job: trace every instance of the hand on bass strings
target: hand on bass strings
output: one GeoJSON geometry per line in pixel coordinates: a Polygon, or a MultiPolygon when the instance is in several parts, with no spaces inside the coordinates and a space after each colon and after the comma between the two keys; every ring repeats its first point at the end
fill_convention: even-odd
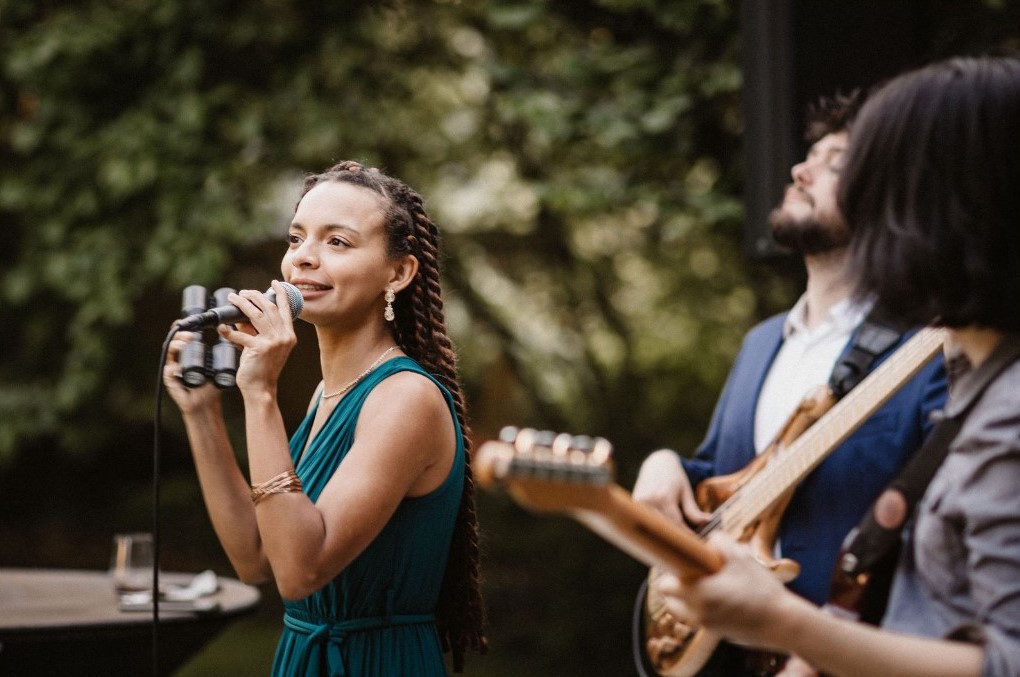
{"type": "Polygon", "coordinates": [[[661,449],[649,455],[642,464],[632,492],[632,497],[637,501],[648,505],[678,524],[688,523],[695,526],[703,525],[710,517],[710,513],[701,510],[695,500],[693,489],[676,452],[669,449],[661,449]]]}

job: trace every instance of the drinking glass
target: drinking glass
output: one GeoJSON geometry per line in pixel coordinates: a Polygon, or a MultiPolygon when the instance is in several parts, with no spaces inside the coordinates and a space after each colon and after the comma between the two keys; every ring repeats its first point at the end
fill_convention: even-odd
{"type": "Polygon", "coordinates": [[[152,534],[143,532],[114,534],[110,572],[116,592],[121,595],[132,592],[151,591],[154,550],[152,534]]]}

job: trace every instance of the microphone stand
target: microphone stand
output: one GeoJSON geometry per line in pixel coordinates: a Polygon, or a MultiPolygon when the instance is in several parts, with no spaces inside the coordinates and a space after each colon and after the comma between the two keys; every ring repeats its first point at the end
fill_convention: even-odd
{"type": "Polygon", "coordinates": [[[153,545],[152,596],[152,677],[159,677],[159,652],[158,648],[159,630],[159,572],[161,537],[160,533],[160,427],[163,396],[163,383],[162,374],[166,361],[171,340],[179,329],[174,324],[162,345],[156,384],[154,422],[152,488],[152,523],[153,545]]]}

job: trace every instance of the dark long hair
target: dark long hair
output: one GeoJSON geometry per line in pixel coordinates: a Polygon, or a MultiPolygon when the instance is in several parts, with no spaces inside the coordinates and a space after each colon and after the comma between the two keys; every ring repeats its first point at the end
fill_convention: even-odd
{"type": "Polygon", "coordinates": [[[851,254],[859,279],[857,294],[876,294],[879,305],[893,315],[918,323],[934,322],[951,327],[975,325],[1006,331],[1020,331],[1020,70],[1020,59],[1009,57],[969,57],[943,61],[897,77],[870,96],[856,120],[839,189],[839,205],[853,231],[851,254]]]}
{"type": "Polygon", "coordinates": [[[350,183],[371,190],[383,197],[385,226],[388,238],[388,255],[393,258],[411,254],[417,258],[419,266],[415,280],[398,294],[394,303],[395,318],[391,326],[396,341],[402,350],[444,385],[453,397],[456,415],[464,435],[466,462],[463,492],[437,608],[437,627],[444,651],[451,651],[455,672],[462,672],[465,652],[468,648],[484,653],[488,644],[483,632],[484,614],[480,583],[478,531],[471,466],[470,432],[467,424],[465,403],[458,375],[456,353],[446,331],[440,282],[439,231],[427,214],[421,196],[406,184],[377,170],[352,161],[344,161],[333,166],[325,172],[307,177],[302,195],[320,183],[331,181],[350,183]]]}

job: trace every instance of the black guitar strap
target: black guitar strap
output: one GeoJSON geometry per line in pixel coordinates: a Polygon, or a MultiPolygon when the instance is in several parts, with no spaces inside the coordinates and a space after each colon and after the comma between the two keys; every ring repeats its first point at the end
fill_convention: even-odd
{"type": "MultiPolygon", "coordinates": [[[[858,525],[849,533],[844,541],[834,578],[841,577],[845,581],[863,581],[866,587],[858,592],[860,596],[854,603],[857,615],[864,621],[877,624],[884,612],[887,590],[900,549],[902,528],[923,495],[929,483],[946,456],[951,443],[958,433],[966,416],[966,411],[957,416],[940,421],[921,447],[903,468],[897,477],[878,498],[858,525]],[[881,524],[876,514],[881,515],[881,524]]],[[[840,585],[834,580],[834,590],[840,585]]]]}
{"type": "Polygon", "coordinates": [[[875,502],[858,525],[846,536],[833,574],[829,601],[823,606],[832,613],[877,625],[884,614],[890,587],[901,548],[902,527],[925,491],[932,478],[946,456],[951,443],[958,433],[966,416],[966,410],[957,416],[941,420],[924,443],[894,480],[875,502]],[[883,527],[876,517],[876,513],[882,514],[883,527]]]}
{"type": "Polygon", "coordinates": [[[873,313],[862,324],[854,336],[852,344],[835,366],[829,380],[829,385],[836,399],[840,399],[863,379],[869,372],[872,364],[877,357],[885,352],[899,340],[903,332],[888,322],[877,317],[873,313]]]}
{"type": "MultiPolygon", "coordinates": [[[[848,600],[857,597],[853,604],[857,616],[864,621],[877,624],[885,611],[885,591],[888,587],[900,552],[902,528],[924,494],[931,480],[947,455],[950,446],[979,397],[975,395],[967,406],[950,418],[943,418],[897,477],[878,498],[858,525],[845,538],[833,577],[833,595],[829,598],[836,601],[845,613],[854,613],[838,600],[841,591],[848,594],[848,600]]],[[[1005,360],[1000,363],[982,367],[980,393],[1013,360],[1005,360]]],[[[949,361],[949,372],[954,372],[953,361],[949,361]]]]}

